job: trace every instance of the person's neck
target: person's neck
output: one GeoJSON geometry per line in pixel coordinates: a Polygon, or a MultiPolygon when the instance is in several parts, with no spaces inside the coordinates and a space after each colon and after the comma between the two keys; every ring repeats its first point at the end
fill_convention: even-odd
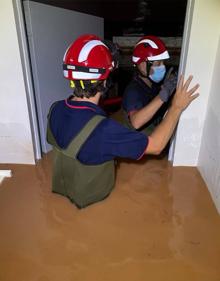
{"type": "Polygon", "coordinates": [[[94,96],[89,98],[83,97],[84,98],[76,97],[74,96],[71,100],[75,101],[84,102],[90,102],[94,104],[98,105],[101,94],[99,92],[94,96]]]}
{"type": "Polygon", "coordinates": [[[144,83],[151,88],[152,86],[152,82],[146,77],[144,77],[140,75],[139,76],[144,83]]]}

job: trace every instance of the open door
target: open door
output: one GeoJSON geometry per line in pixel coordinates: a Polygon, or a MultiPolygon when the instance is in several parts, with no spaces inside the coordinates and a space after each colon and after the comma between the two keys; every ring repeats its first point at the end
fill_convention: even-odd
{"type": "Polygon", "coordinates": [[[25,18],[30,54],[31,65],[33,80],[33,84],[36,107],[37,116],[40,140],[41,147],[41,151],[45,153],[49,151],[51,147],[46,141],[47,114],[50,106],[54,101],[66,98],[70,92],[70,89],[67,81],[63,78],[62,63],[63,56],[68,46],[80,35],[84,33],[92,33],[102,37],[104,36],[104,19],[102,18],[73,11],[30,1],[23,1],[24,6],[25,18]]]}

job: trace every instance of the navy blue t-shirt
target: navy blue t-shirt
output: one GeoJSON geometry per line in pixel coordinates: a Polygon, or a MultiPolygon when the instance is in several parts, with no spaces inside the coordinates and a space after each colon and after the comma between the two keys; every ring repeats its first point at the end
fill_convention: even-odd
{"type": "MultiPolygon", "coordinates": [[[[77,156],[78,160],[84,164],[100,164],[118,157],[137,159],[141,158],[145,151],[148,144],[148,138],[142,133],[130,130],[109,118],[104,118],[97,126],[82,146],[77,156]]],[[[52,109],[49,121],[52,132],[58,144],[61,148],[65,149],[73,139],[81,130],[90,119],[96,114],[105,116],[105,112],[98,106],[90,102],[83,102],[68,100],[63,100],[57,102],[52,109]]]]}
{"type": "Polygon", "coordinates": [[[145,106],[154,98],[158,95],[160,88],[160,86],[154,83],[152,84],[152,88],[149,87],[140,77],[136,76],[132,80],[128,85],[125,90],[123,97],[122,105],[123,109],[127,112],[128,116],[130,112],[133,111],[139,110],[145,106]]]}

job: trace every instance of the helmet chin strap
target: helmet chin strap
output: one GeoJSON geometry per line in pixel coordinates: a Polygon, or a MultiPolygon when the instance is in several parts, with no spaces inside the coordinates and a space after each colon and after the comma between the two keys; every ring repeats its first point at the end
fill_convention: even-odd
{"type": "Polygon", "coordinates": [[[144,74],[140,71],[138,67],[136,69],[138,73],[138,75],[142,77],[143,78],[147,78],[151,80],[149,81],[153,82],[150,78],[149,76],[150,70],[150,69],[152,65],[152,64],[148,62],[150,61],[146,61],[146,74],[144,74]]]}
{"type": "Polygon", "coordinates": [[[103,85],[103,90],[101,96],[102,99],[106,99],[108,97],[109,89],[111,88],[112,84],[112,82],[110,76],[105,80],[105,81],[103,85]]]}
{"type": "Polygon", "coordinates": [[[138,75],[142,77],[143,78],[149,78],[147,74],[146,75],[142,73],[139,69],[137,69],[138,75]]]}

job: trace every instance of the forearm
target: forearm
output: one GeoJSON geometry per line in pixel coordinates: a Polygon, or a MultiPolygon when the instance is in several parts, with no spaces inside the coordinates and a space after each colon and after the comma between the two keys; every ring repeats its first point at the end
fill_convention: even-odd
{"type": "Polygon", "coordinates": [[[178,121],[182,111],[195,99],[200,95],[197,93],[195,93],[199,87],[199,84],[197,84],[189,90],[189,86],[193,77],[194,76],[190,76],[184,83],[184,78],[181,74],[178,84],[177,89],[172,102],[172,106],[171,106],[163,120],[149,137],[149,141],[148,146],[145,152],[147,154],[159,154],[164,148],[168,142],[173,133],[178,121]]]}
{"type": "Polygon", "coordinates": [[[178,121],[181,114],[181,109],[174,106],[171,106],[171,107],[167,113],[163,120],[154,131],[150,136],[149,140],[150,138],[149,144],[146,151],[146,154],[160,154],[160,153],[165,147],[172,135],[176,126],[178,121]]]}
{"type": "Polygon", "coordinates": [[[163,102],[160,98],[159,96],[156,96],[150,103],[141,109],[137,111],[132,113],[130,116],[130,121],[132,125],[135,129],[139,129],[141,127],[151,119],[158,110],[163,104],[163,102]]]}

